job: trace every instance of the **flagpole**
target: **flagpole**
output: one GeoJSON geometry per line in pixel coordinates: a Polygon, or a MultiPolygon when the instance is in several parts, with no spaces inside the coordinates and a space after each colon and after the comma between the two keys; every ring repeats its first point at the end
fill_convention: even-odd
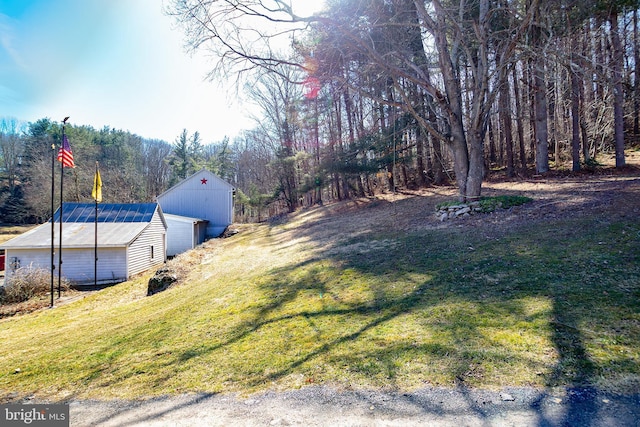
{"type": "Polygon", "coordinates": [[[50,307],[54,307],[54,281],[55,259],[54,255],[55,249],[55,238],[54,203],[55,193],[54,189],[55,185],[55,161],[56,155],[55,148],[55,144],[52,144],[51,147],[52,151],[51,168],[52,177],[51,178],[51,255],[51,261],[50,288],[51,296],[50,307]]]}
{"type": "Polygon", "coordinates": [[[94,264],[94,288],[98,289],[97,288],[97,278],[98,246],[98,203],[97,184],[98,186],[97,180],[99,171],[98,162],[96,160],[96,174],[94,180],[94,188],[96,193],[94,198],[95,200],[95,218],[94,227],[95,225],[94,234],[94,253],[95,257],[94,264]]]}
{"type": "MultiPolygon", "coordinates": [[[[61,161],[61,168],[60,191],[60,210],[59,221],[59,247],[58,270],[58,298],[62,297],[61,296],[61,276],[62,254],[62,242],[63,208],[63,189],[64,167],[64,163],[65,162],[61,161]]],[[[62,144],[64,147],[65,137],[65,131],[66,121],[70,118],[66,116],[62,122],[62,144]]]]}

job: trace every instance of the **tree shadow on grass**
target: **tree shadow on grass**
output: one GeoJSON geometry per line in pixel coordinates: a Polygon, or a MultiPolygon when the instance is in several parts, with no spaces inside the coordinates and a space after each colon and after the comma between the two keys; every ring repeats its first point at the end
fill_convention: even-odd
{"type": "MultiPolygon", "coordinates": [[[[326,352],[339,343],[355,339],[364,332],[403,313],[410,312],[421,300],[428,285],[423,284],[410,293],[399,298],[387,299],[377,291],[372,299],[358,303],[350,303],[343,300],[327,286],[317,269],[311,269],[301,276],[298,272],[319,261],[315,259],[285,268],[276,269],[269,274],[271,280],[267,279],[261,287],[268,295],[266,303],[260,306],[251,318],[237,325],[228,334],[229,338],[213,345],[206,345],[183,352],[178,360],[184,362],[238,342],[267,326],[296,319],[305,319],[309,322],[313,319],[334,316],[370,316],[374,318],[357,330],[343,335],[336,339],[322,345],[318,349],[292,364],[292,369],[317,355],[326,352]],[[309,309],[301,310],[279,315],[284,306],[295,301],[301,294],[307,292],[315,293],[320,300],[324,299],[332,301],[318,310],[309,309]],[[292,274],[298,277],[293,279],[292,274]]],[[[271,373],[268,377],[256,380],[256,384],[268,379],[272,380],[288,373],[284,371],[279,373],[271,373]]]]}
{"type": "MultiPolygon", "coordinates": [[[[591,351],[600,333],[606,336],[615,325],[615,320],[607,318],[606,312],[630,321],[640,308],[634,295],[639,293],[637,278],[640,274],[638,263],[629,264],[629,260],[637,260],[640,250],[639,240],[623,236],[640,235],[637,223],[619,216],[590,217],[586,215],[575,219],[555,218],[552,223],[514,224],[512,230],[503,230],[494,237],[491,228],[481,226],[474,230],[457,229],[420,231],[376,230],[375,235],[361,235],[349,241],[351,246],[360,239],[399,239],[401,245],[379,249],[368,247],[365,252],[345,255],[334,247],[323,252],[325,257],[371,277],[387,276],[389,285],[408,275],[428,271],[432,276],[431,280],[422,284],[410,295],[400,298],[387,298],[383,289],[378,295],[381,313],[358,330],[329,342],[283,369],[271,374],[269,379],[285,376],[300,365],[345,343],[356,340],[366,332],[402,315],[447,301],[460,300],[486,307],[487,302],[513,307],[516,300],[534,298],[549,301],[550,305],[545,334],[555,350],[555,363],[539,372],[546,388],[532,406],[538,407],[556,396],[556,388],[564,389],[565,423],[590,425],[602,403],[603,392],[593,387],[607,372],[607,368],[595,360],[591,351]],[[441,301],[434,301],[424,296],[432,288],[440,293],[441,301]],[[610,242],[611,235],[621,238],[610,242]],[[582,230],[580,237],[576,237],[576,230],[582,230]],[[626,282],[625,289],[616,286],[626,282]],[[611,269],[622,264],[626,268],[611,269]],[[424,251],[433,252],[428,257],[424,251]]],[[[450,368],[461,391],[474,386],[467,384],[466,376],[473,371],[474,355],[460,354],[457,366],[450,368]]],[[[463,341],[481,337],[480,326],[471,322],[458,331],[451,325],[442,325],[453,337],[454,347],[463,341]]],[[[617,358],[617,366],[624,366],[631,377],[638,377],[638,367],[634,367],[633,356],[617,358]]],[[[632,324],[624,333],[631,346],[639,346],[632,324]]],[[[553,425],[555,419],[547,418],[542,414],[539,425],[553,425]]],[[[314,231],[311,227],[305,231],[313,238],[314,231]]],[[[357,354],[353,357],[383,357],[357,354]]],[[[397,210],[402,211],[403,201],[399,201],[397,210]]],[[[623,197],[638,197],[634,193],[623,197]]]]}

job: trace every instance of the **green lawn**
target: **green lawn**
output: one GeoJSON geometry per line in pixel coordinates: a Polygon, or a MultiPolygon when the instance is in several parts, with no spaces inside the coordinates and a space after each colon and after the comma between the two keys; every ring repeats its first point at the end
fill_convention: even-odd
{"type": "Polygon", "coordinates": [[[147,298],[145,276],[62,306],[0,321],[0,396],[31,394],[60,399],[75,397],[130,398],[189,392],[250,392],[266,389],[288,389],[318,383],[349,387],[389,387],[406,390],[428,385],[473,387],[593,385],[611,391],[628,392],[640,390],[640,223],[636,217],[587,215],[549,220],[523,221],[510,227],[466,226],[464,220],[447,227],[395,227],[393,215],[407,211],[409,198],[394,205],[381,203],[336,214],[326,207],[304,211],[279,224],[243,226],[240,234],[228,239],[210,241],[200,250],[201,262],[193,266],[187,283],[147,298]]]}

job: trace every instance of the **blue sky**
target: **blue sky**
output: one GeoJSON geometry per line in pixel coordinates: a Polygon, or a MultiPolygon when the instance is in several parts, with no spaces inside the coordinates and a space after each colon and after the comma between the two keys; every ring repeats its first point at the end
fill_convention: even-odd
{"type": "Polygon", "coordinates": [[[0,118],[13,118],[27,122],[47,117],[57,121],[69,116],[72,125],[89,125],[99,129],[105,126],[126,130],[146,138],[159,138],[173,143],[183,129],[200,132],[204,144],[219,141],[226,135],[232,137],[241,130],[254,127],[245,110],[235,99],[233,90],[221,88],[219,84],[203,80],[212,66],[204,57],[185,53],[183,34],[175,26],[173,19],[163,14],[163,0],[0,0],[0,118]]]}

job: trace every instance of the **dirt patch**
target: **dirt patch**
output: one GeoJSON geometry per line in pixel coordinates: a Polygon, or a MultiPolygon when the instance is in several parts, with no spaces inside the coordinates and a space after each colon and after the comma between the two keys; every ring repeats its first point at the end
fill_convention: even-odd
{"type": "MultiPolygon", "coordinates": [[[[41,295],[26,301],[18,303],[6,304],[0,304],[0,319],[25,314],[31,313],[36,311],[50,308],[51,304],[51,299],[50,294],[46,295],[41,295]]],[[[58,307],[64,305],[68,304],[79,299],[87,296],[95,291],[78,291],[71,289],[62,292],[62,295],[59,299],[55,290],[54,294],[54,306],[58,307]]]]}
{"type": "Polygon", "coordinates": [[[432,229],[464,229],[470,232],[481,232],[489,238],[498,237],[516,227],[590,215],[597,217],[600,221],[628,217],[638,217],[640,213],[640,168],[630,166],[620,171],[612,168],[599,170],[595,172],[561,173],[556,172],[526,179],[489,179],[483,186],[483,196],[524,196],[531,198],[531,202],[505,209],[498,209],[490,213],[477,213],[467,217],[441,221],[436,214],[436,206],[443,202],[457,200],[457,191],[453,186],[433,187],[412,191],[400,191],[378,195],[374,197],[343,201],[304,209],[280,219],[274,229],[279,242],[292,242],[301,239],[309,239],[321,250],[356,250],[360,253],[366,253],[367,247],[356,247],[351,245],[362,245],[360,237],[366,235],[368,242],[384,245],[390,232],[399,234],[432,229]]]}
{"type": "Polygon", "coordinates": [[[404,229],[491,226],[513,226],[521,223],[562,217],[589,214],[620,216],[637,215],[640,210],[640,173],[635,176],[608,176],[552,177],[528,180],[488,182],[483,186],[483,196],[520,195],[532,198],[532,202],[506,209],[499,209],[490,213],[480,213],[467,217],[444,221],[440,221],[435,214],[436,205],[444,201],[455,200],[456,190],[450,187],[426,189],[379,196],[376,201],[366,203],[344,202],[348,208],[333,209],[343,215],[352,213],[353,221],[344,225],[338,232],[346,233],[353,229],[362,231],[373,228],[391,228],[400,231],[404,229]]]}
{"type": "Polygon", "coordinates": [[[609,177],[592,177],[588,179],[563,178],[506,183],[489,183],[486,187],[486,193],[521,194],[532,198],[533,202],[506,210],[500,210],[488,215],[493,221],[514,223],[527,222],[571,216],[590,215],[624,217],[630,215],[637,215],[640,209],[640,176],[627,176],[621,177],[611,176],[609,177]]]}

